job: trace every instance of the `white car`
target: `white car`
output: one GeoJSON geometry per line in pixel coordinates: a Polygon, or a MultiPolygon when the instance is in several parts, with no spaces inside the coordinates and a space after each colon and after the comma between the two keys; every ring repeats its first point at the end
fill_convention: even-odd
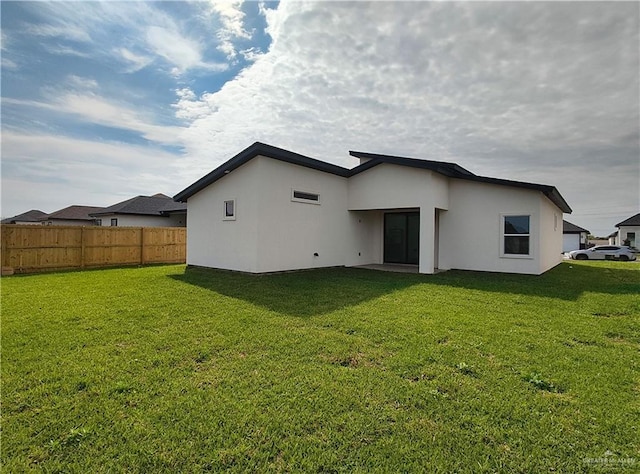
{"type": "Polygon", "coordinates": [[[612,260],[629,261],[636,260],[636,255],[628,246],[601,245],[582,250],[576,250],[568,252],[569,258],[577,260],[612,260]]]}

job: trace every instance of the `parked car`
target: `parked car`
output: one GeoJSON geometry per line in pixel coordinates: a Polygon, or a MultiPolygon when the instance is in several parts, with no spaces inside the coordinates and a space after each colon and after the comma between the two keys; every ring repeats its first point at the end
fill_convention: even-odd
{"type": "Polygon", "coordinates": [[[568,252],[569,258],[577,260],[612,260],[629,261],[636,260],[636,255],[629,247],[625,246],[603,245],[595,246],[588,249],[580,250],[576,250],[568,252]]]}

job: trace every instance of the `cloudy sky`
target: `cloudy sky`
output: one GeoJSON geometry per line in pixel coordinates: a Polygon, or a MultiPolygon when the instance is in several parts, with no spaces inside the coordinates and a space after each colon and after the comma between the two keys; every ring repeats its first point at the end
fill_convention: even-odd
{"type": "Polygon", "coordinates": [[[72,204],[106,206],[140,194],[175,194],[252,143],[260,141],[351,168],[358,163],[347,152],[353,150],[456,162],[480,175],[555,185],[575,212],[565,218],[602,236],[614,231],[614,224],[640,211],[639,3],[635,2],[508,2],[235,2],[1,2],[2,156],[2,216],[8,217],[35,208],[49,213],[72,204]]]}

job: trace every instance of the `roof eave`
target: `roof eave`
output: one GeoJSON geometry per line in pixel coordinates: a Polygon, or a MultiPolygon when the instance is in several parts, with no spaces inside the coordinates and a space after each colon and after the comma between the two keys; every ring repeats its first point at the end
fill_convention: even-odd
{"type": "Polygon", "coordinates": [[[350,170],[286,150],[258,142],[256,142],[242,151],[220,166],[174,196],[173,200],[179,202],[186,202],[190,197],[236,169],[257,156],[262,156],[317,170],[344,177],[349,177],[350,170]]]}

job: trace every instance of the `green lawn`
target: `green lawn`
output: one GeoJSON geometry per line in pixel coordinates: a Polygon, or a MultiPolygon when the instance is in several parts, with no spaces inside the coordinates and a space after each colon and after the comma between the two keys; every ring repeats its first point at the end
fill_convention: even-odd
{"type": "Polygon", "coordinates": [[[611,468],[640,472],[640,295],[640,264],[615,262],[564,263],[541,277],[452,271],[432,276],[387,273],[360,269],[330,269],[262,276],[171,266],[162,266],[8,277],[2,279],[2,463],[4,472],[198,472],[228,470],[242,472],[591,472],[611,468]]]}

